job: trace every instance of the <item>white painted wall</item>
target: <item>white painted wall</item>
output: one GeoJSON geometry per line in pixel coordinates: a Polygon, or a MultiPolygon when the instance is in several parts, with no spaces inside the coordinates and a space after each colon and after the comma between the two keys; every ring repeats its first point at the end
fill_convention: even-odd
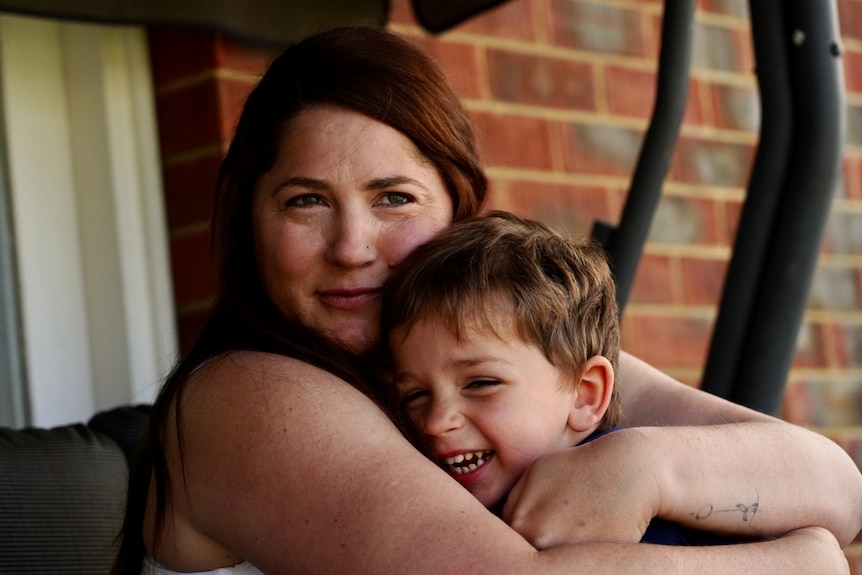
{"type": "Polygon", "coordinates": [[[31,425],[50,426],[87,419],[96,411],[125,403],[150,401],[175,357],[176,341],[152,88],[144,32],[137,28],[90,25],[4,15],[0,20],[0,72],[18,272],[31,425]]]}

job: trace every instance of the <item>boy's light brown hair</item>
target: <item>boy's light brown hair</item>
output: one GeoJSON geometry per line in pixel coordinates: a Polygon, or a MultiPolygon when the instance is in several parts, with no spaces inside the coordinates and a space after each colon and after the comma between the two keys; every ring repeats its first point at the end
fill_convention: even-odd
{"type": "MultiPolygon", "coordinates": [[[[607,357],[616,372],[620,347],[616,286],[604,250],[595,242],[588,239],[577,241],[563,237],[543,224],[501,211],[492,212],[458,222],[429,242],[419,247],[402,262],[386,284],[383,295],[383,331],[388,334],[397,328],[407,331],[419,320],[440,320],[458,336],[468,321],[477,321],[499,335],[502,320],[488,315],[488,304],[494,297],[509,304],[515,329],[523,340],[540,348],[549,362],[576,381],[586,360],[595,355],[607,357]]],[[[611,402],[599,426],[602,430],[617,425],[621,417],[621,403],[615,385],[611,402]]]]}

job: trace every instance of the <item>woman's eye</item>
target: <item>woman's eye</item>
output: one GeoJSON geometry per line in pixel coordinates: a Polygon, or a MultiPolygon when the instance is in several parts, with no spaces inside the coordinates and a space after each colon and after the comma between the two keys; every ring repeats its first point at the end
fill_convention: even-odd
{"type": "Polygon", "coordinates": [[[380,203],[386,205],[394,205],[407,204],[412,202],[413,198],[409,195],[404,193],[398,192],[385,192],[380,198],[380,203]]]}
{"type": "Polygon", "coordinates": [[[321,196],[314,194],[305,194],[297,196],[291,198],[285,202],[285,207],[305,207],[322,205],[324,202],[321,196]]]}

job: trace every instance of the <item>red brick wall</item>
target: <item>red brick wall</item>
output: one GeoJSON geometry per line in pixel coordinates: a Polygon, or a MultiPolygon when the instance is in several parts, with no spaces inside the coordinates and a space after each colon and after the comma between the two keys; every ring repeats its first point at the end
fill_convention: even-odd
{"type": "MultiPolygon", "coordinates": [[[[578,234],[588,234],[595,219],[617,222],[653,103],[663,1],[525,0],[510,2],[439,37],[430,37],[416,23],[408,0],[394,0],[390,27],[420,44],[439,59],[455,81],[476,126],[493,188],[491,205],[551,222],[578,234]]],[[[746,1],[701,0],[697,14],[688,108],[683,128],[623,323],[624,347],[687,383],[698,386],[756,146],[759,109],[746,1]]],[[[862,335],[858,287],[862,265],[862,206],[859,202],[862,127],[862,0],[839,1],[848,89],[848,139],[844,175],[835,204],[783,408],[783,416],[797,423],[818,426],[856,452],[862,413],[862,335]]]]}
{"type": "MultiPolygon", "coordinates": [[[[511,2],[439,38],[430,40],[415,24],[408,1],[393,1],[392,28],[419,40],[457,77],[471,80],[465,100],[475,123],[493,184],[492,205],[557,224],[576,234],[588,234],[595,219],[617,222],[653,105],[662,2],[601,3],[553,0],[511,2]],[[452,45],[469,57],[447,58],[452,45]]],[[[739,206],[752,159],[756,118],[746,123],[725,110],[726,90],[756,114],[747,19],[709,9],[704,5],[698,14],[694,64],[684,128],[672,165],[655,225],[626,310],[623,328],[625,348],[689,383],[697,385],[705,357],[739,206]]]]}
{"type": "MultiPolygon", "coordinates": [[[[391,0],[390,28],[419,44],[440,61],[453,80],[474,122],[492,185],[490,207],[507,209],[557,225],[575,234],[588,234],[595,219],[617,222],[652,108],[663,1],[657,0],[621,0],[611,3],[583,0],[514,0],[441,36],[428,35],[416,23],[408,0],[391,0]]],[[[757,139],[759,113],[746,0],[701,0],[697,14],[689,103],[679,143],[623,322],[624,348],[693,386],[699,383],[757,139]]],[[[208,261],[208,220],[215,172],[242,101],[273,54],[215,33],[186,30],[152,30],[150,35],[160,128],[179,326],[184,347],[191,341],[212,298],[213,284],[208,261]]],[[[862,276],[862,0],[839,0],[848,98],[848,133],[843,174],[782,410],[788,420],[814,427],[838,441],[862,463],[862,312],[858,287],[862,276]]]]}
{"type": "MultiPolygon", "coordinates": [[[[395,0],[390,27],[426,48],[449,72],[473,118],[492,182],[491,206],[508,209],[560,225],[574,233],[588,233],[594,219],[617,220],[652,105],[662,3],[645,1],[609,6],[582,1],[542,0],[511,2],[440,37],[432,37],[417,27],[407,0],[395,0]]],[[[757,108],[747,21],[737,2],[704,2],[697,18],[697,37],[688,112],[655,227],[646,249],[624,322],[626,348],[693,385],[699,380],[751,160],[757,127],[757,108]]],[[[167,202],[174,261],[174,278],[182,340],[187,344],[214,291],[207,261],[207,225],[215,171],[243,99],[272,54],[210,31],[151,30],[152,59],[157,91],[167,202]]],[[[848,368],[855,360],[853,324],[836,330],[833,317],[810,320],[797,362],[801,368],[848,368]]],[[[829,416],[813,404],[829,402],[818,389],[792,393],[791,401],[811,405],[788,405],[788,413],[802,423],[829,423],[829,416]]],[[[857,206],[840,198],[835,211],[844,228],[832,233],[843,246],[853,242],[857,206]]],[[[860,197],[860,159],[851,141],[846,160],[844,197],[860,197]]],[[[853,75],[862,60],[847,37],[847,86],[853,91],[862,81],[862,74],[853,75]]],[[[860,0],[844,0],[841,13],[847,36],[855,31],[860,0]]],[[[833,276],[849,270],[854,290],[856,265],[839,261],[829,267],[833,276]]],[[[812,304],[828,310],[835,300],[828,291],[812,304]]],[[[818,374],[794,374],[792,386],[818,374]]],[[[803,387],[829,387],[828,382],[803,387]]]]}
{"type": "Polygon", "coordinates": [[[209,254],[209,221],[218,166],[226,149],[245,97],[257,81],[274,53],[248,45],[217,32],[175,28],[159,28],[149,30],[149,37],[163,169],[163,180],[171,250],[173,283],[181,348],[187,351],[205,318],[215,292],[215,280],[211,270],[209,254]]]}

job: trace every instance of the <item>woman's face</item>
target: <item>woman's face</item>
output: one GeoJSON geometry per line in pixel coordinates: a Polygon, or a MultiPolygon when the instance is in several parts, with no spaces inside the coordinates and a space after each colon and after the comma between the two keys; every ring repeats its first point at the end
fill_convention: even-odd
{"type": "Polygon", "coordinates": [[[452,223],[453,204],[437,170],[418,152],[412,142],[393,128],[360,114],[337,107],[315,106],[300,113],[291,123],[283,139],[274,168],[260,177],[254,192],[252,212],[257,265],[264,288],[278,309],[287,317],[317,331],[346,348],[357,353],[370,350],[380,338],[381,289],[386,280],[407,254],[452,223]]]}

